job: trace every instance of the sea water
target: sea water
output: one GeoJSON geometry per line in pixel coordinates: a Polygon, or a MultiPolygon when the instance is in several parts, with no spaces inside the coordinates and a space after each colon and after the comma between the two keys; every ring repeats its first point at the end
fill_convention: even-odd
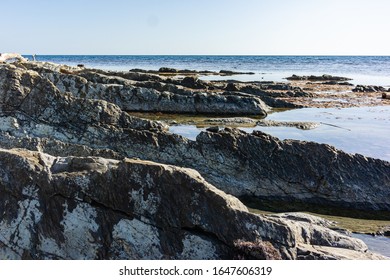
{"type": "MultiPolygon", "coordinates": [[[[134,68],[139,68],[149,70],[157,70],[161,67],[170,67],[180,69],[221,71],[219,70],[231,70],[245,72],[254,72],[254,75],[242,75],[232,76],[231,78],[244,81],[255,80],[259,81],[263,80],[282,81],[286,81],[285,78],[293,74],[302,75],[321,75],[325,74],[345,76],[353,79],[352,83],[356,84],[371,85],[390,87],[390,56],[219,56],[189,55],[185,56],[179,55],[41,55],[37,54],[36,59],[42,61],[47,61],[74,66],[78,64],[83,64],[87,67],[109,70],[114,70],[127,71],[134,68]]],[[[217,79],[221,77],[204,77],[207,79],[217,79]]],[[[27,58],[32,59],[32,55],[26,55],[27,58]]]]}
{"type": "MultiPolygon", "coordinates": [[[[259,130],[277,137],[282,140],[285,139],[291,139],[307,141],[314,141],[320,143],[329,144],[348,153],[357,153],[372,157],[390,161],[390,149],[387,147],[390,142],[390,106],[377,106],[375,107],[345,108],[311,108],[297,109],[272,113],[267,116],[266,120],[285,121],[303,121],[316,122],[320,124],[317,128],[310,130],[304,130],[293,127],[264,127],[260,126],[248,127],[237,127],[240,129],[249,133],[255,130],[259,130]]],[[[170,127],[170,131],[188,138],[194,141],[200,132],[205,130],[205,127],[199,127],[195,125],[178,125],[170,127]]]]}

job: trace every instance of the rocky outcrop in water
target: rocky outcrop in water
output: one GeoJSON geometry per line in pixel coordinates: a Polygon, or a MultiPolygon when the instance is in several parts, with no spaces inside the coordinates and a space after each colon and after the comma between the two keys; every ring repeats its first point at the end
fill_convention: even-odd
{"type": "Polygon", "coordinates": [[[384,92],[387,90],[384,87],[380,86],[358,85],[353,89],[351,90],[354,92],[384,92]]]}
{"type": "MultiPolygon", "coordinates": [[[[32,64],[0,65],[0,211],[3,215],[0,221],[0,258],[67,259],[156,259],[279,258],[290,259],[309,258],[322,259],[363,258],[379,258],[367,252],[367,247],[361,242],[333,231],[324,226],[283,217],[264,217],[250,214],[238,200],[222,191],[237,195],[250,195],[262,198],[348,206],[352,208],[389,210],[389,163],[356,155],[350,155],[326,145],[293,141],[282,141],[260,132],[249,134],[233,129],[202,132],[195,142],[167,132],[165,124],[132,117],[122,110],[115,98],[109,95],[109,82],[100,83],[98,79],[109,79],[104,74],[55,65],[51,69],[32,64]],[[82,97],[80,88],[95,88],[104,89],[82,97]]],[[[112,93],[117,94],[117,86],[133,86],[128,78],[110,76],[115,86],[112,93]]]]}
{"type": "Polygon", "coordinates": [[[291,76],[286,78],[288,80],[294,81],[295,80],[299,80],[318,81],[347,81],[352,80],[352,79],[344,77],[334,76],[325,74],[321,76],[309,75],[311,76],[299,76],[294,74],[294,75],[291,76]]]}

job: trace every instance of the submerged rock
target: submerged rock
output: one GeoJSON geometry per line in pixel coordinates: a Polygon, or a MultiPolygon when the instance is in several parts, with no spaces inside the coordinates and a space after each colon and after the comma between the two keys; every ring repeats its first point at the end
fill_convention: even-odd
{"type": "Polygon", "coordinates": [[[317,128],[320,124],[315,122],[300,122],[284,121],[264,120],[260,120],[255,123],[259,126],[263,126],[267,127],[272,126],[278,126],[293,127],[304,130],[309,130],[317,128]]]}
{"type": "Polygon", "coordinates": [[[256,124],[256,120],[246,117],[232,117],[228,118],[217,118],[207,119],[203,121],[203,123],[208,124],[226,125],[233,126],[244,125],[251,126],[255,126],[256,124]]]}

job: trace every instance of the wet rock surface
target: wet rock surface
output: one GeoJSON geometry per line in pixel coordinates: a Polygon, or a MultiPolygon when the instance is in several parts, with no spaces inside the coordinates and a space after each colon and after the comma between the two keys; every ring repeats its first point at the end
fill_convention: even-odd
{"type": "MultiPolygon", "coordinates": [[[[285,259],[310,258],[375,258],[364,245],[349,237],[341,237],[325,226],[279,217],[268,218],[248,213],[245,207],[236,199],[222,191],[238,196],[247,195],[276,199],[346,206],[360,209],[389,210],[389,163],[357,155],[350,155],[326,145],[278,139],[259,132],[248,134],[235,129],[214,129],[201,133],[195,142],[168,132],[164,123],[132,117],[124,111],[132,104],[126,97],[129,89],[144,97],[158,90],[138,87],[133,84],[142,82],[163,83],[162,78],[154,74],[133,72],[110,75],[106,72],[43,63],[18,63],[14,65],[0,65],[0,193],[0,212],[4,214],[0,222],[0,254],[1,258],[64,259],[207,259],[232,258],[281,258],[285,259]],[[332,253],[333,247],[337,247],[337,254],[332,253]]],[[[144,98],[141,106],[151,106],[155,99],[144,98]]],[[[172,85],[177,90],[193,91],[180,85],[172,85]]]]}
{"type": "Polygon", "coordinates": [[[255,123],[259,126],[278,126],[293,127],[304,130],[309,130],[317,128],[320,124],[315,122],[295,122],[289,121],[291,122],[284,121],[264,120],[260,120],[255,123]]]}

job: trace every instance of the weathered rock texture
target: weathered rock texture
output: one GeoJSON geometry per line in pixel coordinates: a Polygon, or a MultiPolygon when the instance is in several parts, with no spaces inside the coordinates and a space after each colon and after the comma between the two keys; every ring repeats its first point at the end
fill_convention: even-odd
{"type": "Polygon", "coordinates": [[[368,252],[364,242],[337,233],[322,226],[276,217],[267,218],[248,213],[245,206],[235,198],[225,194],[208,183],[194,170],[136,160],[125,159],[120,161],[94,157],[55,157],[42,153],[20,149],[0,150],[0,171],[1,175],[0,194],[0,209],[2,216],[0,223],[0,258],[13,259],[208,259],[241,258],[307,258],[309,249],[311,259],[343,259],[342,255],[322,252],[331,250],[329,246],[335,247],[345,255],[352,255],[356,258],[372,259],[381,257],[368,252]]]}

